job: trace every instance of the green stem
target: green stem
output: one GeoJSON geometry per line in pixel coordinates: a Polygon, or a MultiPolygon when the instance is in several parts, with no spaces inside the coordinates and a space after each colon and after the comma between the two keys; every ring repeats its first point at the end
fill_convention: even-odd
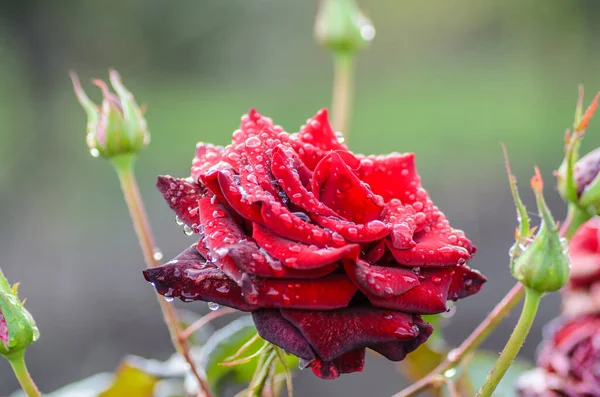
{"type": "Polygon", "coordinates": [[[7,358],[19,382],[21,387],[28,397],[41,397],[41,394],[31,376],[27,368],[24,357],[24,351],[8,357],[7,358]]]}
{"type": "MultiPolygon", "coordinates": [[[[133,167],[136,155],[130,154],[125,155],[117,156],[111,159],[117,173],[126,203],[136,232],[146,265],[149,268],[158,266],[161,263],[154,257],[155,249],[155,245],[150,225],[134,173],[133,167]]],[[[190,370],[199,383],[202,394],[207,397],[212,397],[209,386],[197,370],[196,366],[189,353],[189,347],[186,339],[179,336],[183,333],[181,322],[175,309],[165,301],[157,294],[157,298],[162,312],[164,321],[168,328],[172,343],[176,350],[184,359],[189,366],[190,370]]]]}
{"type": "Polygon", "coordinates": [[[354,72],[354,56],[351,54],[339,52],[334,54],[334,78],[333,87],[332,110],[332,122],[334,130],[343,133],[347,142],[353,96],[354,72]]]}
{"type": "Polygon", "coordinates": [[[573,203],[569,203],[567,217],[564,223],[561,228],[561,235],[569,241],[581,225],[591,218],[585,211],[583,211],[580,207],[573,203]]]}
{"type": "Polygon", "coordinates": [[[488,375],[484,383],[476,396],[477,397],[490,397],[514,360],[523,345],[524,341],[530,330],[536,315],[542,295],[541,293],[532,289],[525,287],[526,292],[525,297],[525,301],[521,315],[516,326],[498,360],[488,375]]]}

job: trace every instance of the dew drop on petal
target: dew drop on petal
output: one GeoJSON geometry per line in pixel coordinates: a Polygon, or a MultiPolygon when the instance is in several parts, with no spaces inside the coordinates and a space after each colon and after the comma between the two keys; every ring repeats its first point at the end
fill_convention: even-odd
{"type": "Polygon", "coordinates": [[[175,299],[173,297],[165,296],[164,295],[164,300],[167,302],[171,302],[175,299]]]}
{"type": "Polygon", "coordinates": [[[209,310],[214,311],[218,310],[220,307],[220,305],[216,303],[212,302],[208,302],[208,306],[209,310]]]}
{"type": "Polygon", "coordinates": [[[261,145],[261,141],[258,137],[254,136],[250,136],[252,137],[247,138],[245,142],[246,146],[250,148],[255,148],[261,145]]]}
{"type": "Polygon", "coordinates": [[[190,236],[194,233],[192,229],[192,228],[187,225],[184,225],[183,232],[186,236],[190,236]]]}
{"type": "Polygon", "coordinates": [[[176,216],[175,219],[176,224],[180,226],[181,226],[185,223],[178,217],[180,216],[176,216]]]}

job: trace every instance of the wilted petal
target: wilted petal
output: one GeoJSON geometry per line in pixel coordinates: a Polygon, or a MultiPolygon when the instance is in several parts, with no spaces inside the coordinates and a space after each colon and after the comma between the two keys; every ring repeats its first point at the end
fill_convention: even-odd
{"type": "Polygon", "coordinates": [[[257,308],[247,303],[242,296],[240,287],[213,264],[202,257],[195,247],[190,247],[165,265],[153,268],[145,269],[143,273],[146,280],[153,284],[158,293],[168,298],[179,298],[183,301],[190,301],[199,300],[216,303],[244,311],[250,311],[257,308]]]}
{"type": "Polygon", "coordinates": [[[310,365],[314,374],[323,379],[334,379],[345,373],[360,372],[362,371],[364,365],[365,353],[365,348],[360,348],[358,349],[352,350],[330,361],[324,361],[317,357],[310,365]]]}
{"type": "Polygon", "coordinates": [[[367,307],[351,307],[343,310],[325,311],[314,311],[281,309],[282,315],[300,330],[314,349],[318,356],[325,361],[330,361],[349,351],[374,344],[400,340],[407,340],[417,337],[420,328],[414,323],[413,315],[397,312],[378,310],[367,307]]]}
{"type": "Polygon", "coordinates": [[[259,310],[252,312],[252,316],[259,335],[264,339],[276,345],[281,347],[288,352],[306,360],[311,361],[315,359],[315,355],[310,345],[298,329],[282,316],[277,308],[272,310],[259,310]]]}
{"type": "Polygon", "coordinates": [[[199,217],[198,212],[198,200],[206,194],[204,190],[201,186],[190,183],[183,179],[175,178],[168,176],[159,176],[157,180],[157,187],[165,199],[169,206],[180,220],[193,229],[198,232],[199,217]]]}

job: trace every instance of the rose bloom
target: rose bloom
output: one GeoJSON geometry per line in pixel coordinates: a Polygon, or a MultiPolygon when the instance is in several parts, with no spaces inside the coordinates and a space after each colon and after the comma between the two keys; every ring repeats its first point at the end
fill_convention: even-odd
{"type": "Polygon", "coordinates": [[[588,221],[579,228],[572,238],[569,244],[569,256],[571,260],[570,277],[567,285],[563,290],[563,312],[565,316],[573,317],[589,313],[595,313],[600,312],[600,217],[596,216],[588,221]]]}
{"type": "Polygon", "coordinates": [[[600,317],[590,315],[580,317],[565,323],[551,323],[552,335],[544,342],[537,360],[538,368],[524,375],[519,381],[517,386],[522,397],[595,397],[600,396],[600,317]]]}
{"type": "Polygon", "coordinates": [[[352,154],[333,131],[328,121],[326,110],[321,110],[295,134],[289,134],[253,109],[241,119],[240,128],[233,133],[232,143],[225,148],[203,143],[197,145],[190,178],[159,177],[158,188],[187,230],[198,234],[198,242],[165,265],[144,271],[145,278],[165,297],[212,302],[251,312],[260,337],[297,356],[321,378],[336,378],[339,374],[362,371],[366,347],[392,360],[399,361],[425,341],[433,330],[419,315],[445,312],[447,300],[456,300],[478,292],[486,278],[466,265],[476,249],[461,231],[453,229],[422,187],[412,153],[369,156],[352,154]]]}

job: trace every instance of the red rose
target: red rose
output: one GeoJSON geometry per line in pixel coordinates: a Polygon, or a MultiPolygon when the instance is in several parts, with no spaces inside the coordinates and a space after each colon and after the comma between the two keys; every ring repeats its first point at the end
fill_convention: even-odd
{"type": "Polygon", "coordinates": [[[524,397],[596,397],[600,395],[600,316],[583,316],[562,324],[551,324],[555,329],[549,339],[545,341],[537,360],[538,368],[522,377],[518,383],[519,394],[524,397]]]}
{"type": "Polygon", "coordinates": [[[159,293],[186,301],[200,300],[213,302],[252,312],[260,336],[302,358],[318,377],[329,378],[363,369],[365,348],[370,348],[393,360],[400,360],[426,340],[433,328],[418,315],[444,312],[447,299],[456,300],[478,292],[486,278],[465,264],[476,250],[462,232],[452,228],[421,186],[412,153],[377,156],[354,155],[340,142],[330,126],[326,110],[321,110],[296,134],[289,134],[253,109],[242,120],[240,128],[233,133],[233,143],[224,148],[199,142],[193,162],[191,181],[160,176],[157,186],[180,220],[200,236],[198,243],[167,264],[144,272],[146,279],[154,284],[159,293]]]}
{"type": "Polygon", "coordinates": [[[580,227],[572,238],[569,244],[569,255],[571,262],[570,276],[569,281],[563,292],[563,303],[565,315],[573,317],[587,313],[600,312],[600,217],[594,217],[580,227]]]}

